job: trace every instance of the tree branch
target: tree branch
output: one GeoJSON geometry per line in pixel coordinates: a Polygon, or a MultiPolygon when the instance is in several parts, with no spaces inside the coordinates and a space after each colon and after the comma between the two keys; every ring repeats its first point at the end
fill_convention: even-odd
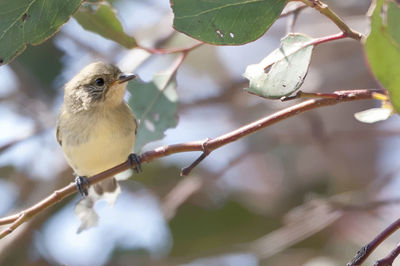
{"type": "Polygon", "coordinates": [[[385,257],[375,262],[374,266],[390,266],[392,265],[394,261],[400,253],[400,242],[391,252],[390,254],[389,254],[385,257]]]}
{"type": "MultiPolygon", "coordinates": [[[[352,266],[361,265],[368,257],[383,241],[400,228],[400,218],[394,222],[386,228],[370,242],[364,246],[359,250],[355,256],[347,265],[348,266],[352,266]]],[[[393,252],[394,256],[392,261],[396,258],[400,251],[399,245],[393,252]]],[[[384,258],[382,263],[388,259],[391,255],[390,253],[389,256],[385,258],[384,258]]],[[[379,265],[390,265],[388,264],[376,264],[379,265]]]]}
{"type": "MultiPolygon", "coordinates": [[[[325,106],[334,105],[340,103],[358,100],[373,99],[373,92],[383,93],[383,90],[378,89],[374,90],[369,90],[362,89],[358,90],[352,90],[336,91],[331,94],[337,97],[315,99],[311,99],[281,110],[228,133],[215,138],[185,143],[162,146],[153,150],[144,153],[139,156],[142,163],[147,163],[159,158],[167,156],[175,153],[201,151],[204,155],[201,159],[216,149],[260,130],[280,121],[307,111],[325,106]]],[[[20,225],[39,213],[44,210],[77,191],[76,185],[73,182],[68,185],[56,191],[41,201],[31,207],[16,214],[0,219],[0,225],[12,224],[8,227],[0,232],[0,239],[8,235],[20,225]]],[[[88,178],[89,184],[94,184],[128,169],[136,165],[131,165],[129,159],[127,161],[94,176],[88,178]]]]}

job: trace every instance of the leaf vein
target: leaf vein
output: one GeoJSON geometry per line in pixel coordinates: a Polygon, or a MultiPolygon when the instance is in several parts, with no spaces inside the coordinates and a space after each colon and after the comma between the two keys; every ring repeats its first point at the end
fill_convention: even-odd
{"type": "Polygon", "coordinates": [[[265,2],[265,0],[248,0],[243,2],[237,3],[232,3],[205,10],[196,14],[184,16],[175,16],[176,19],[182,19],[195,17],[200,16],[204,14],[210,13],[219,10],[220,12],[220,10],[225,8],[230,7],[241,5],[241,6],[255,3],[260,2],[265,2]]]}

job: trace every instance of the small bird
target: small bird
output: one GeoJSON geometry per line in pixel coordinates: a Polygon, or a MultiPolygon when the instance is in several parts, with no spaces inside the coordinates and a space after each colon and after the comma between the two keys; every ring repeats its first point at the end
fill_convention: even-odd
{"type": "Polygon", "coordinates": [[[67,160],[77,176],[75,180],[78,188],[84,198],[76,206],[75,211],[80,218],[82,223],[80,230],[86,229],[97,224],[98,217],[93,208],[94,202],[104,196],[108,196],[109,201],[113,203],[120,192],[119,186],[114,176],[87,188],[89,184],[85,177],[96,175],[125,161],[129,158],[137,163],[136,173],[140,170],[140,163],[137,156],[132,153],[137,131],[137,121],[131,109],[124,100],[124,96],[127,82],[137,76],[130,74],[123,74],[119,68],[111,64],[97,62],[88,65],[64,86],[64,100],[60,110],[57,122],[56,134],[57,140],[61,146],[67,160]]]}

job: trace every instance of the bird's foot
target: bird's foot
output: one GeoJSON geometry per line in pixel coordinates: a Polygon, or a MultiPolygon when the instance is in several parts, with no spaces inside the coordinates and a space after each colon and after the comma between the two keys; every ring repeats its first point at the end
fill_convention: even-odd
{"type": "Polygon", "coordinates": [[[141,165],[140,157],[134,153],[132,153],[128,156],[128,160],[131,166],[136,174],[142,172],[141,165]]]}
{"type": "Polygon", "coordinates": [[[88,191],[87,189],[90,185],[86,177],[84,176],[77,176],[75,179],[75,183],[78,189],[78,190],[82,196],[82,197],[86,198],[88,195],[88,191]]]}

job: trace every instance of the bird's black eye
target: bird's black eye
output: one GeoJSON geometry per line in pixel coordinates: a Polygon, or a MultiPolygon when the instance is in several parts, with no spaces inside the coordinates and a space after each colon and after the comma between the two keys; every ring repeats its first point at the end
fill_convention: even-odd
{"type": "Polygon", "coordinates": [[[104,85],[104,81],[103,78],[97,78],[95,81],[95,83],[96,85],[101,87],[102,86],[104,85]]]}

